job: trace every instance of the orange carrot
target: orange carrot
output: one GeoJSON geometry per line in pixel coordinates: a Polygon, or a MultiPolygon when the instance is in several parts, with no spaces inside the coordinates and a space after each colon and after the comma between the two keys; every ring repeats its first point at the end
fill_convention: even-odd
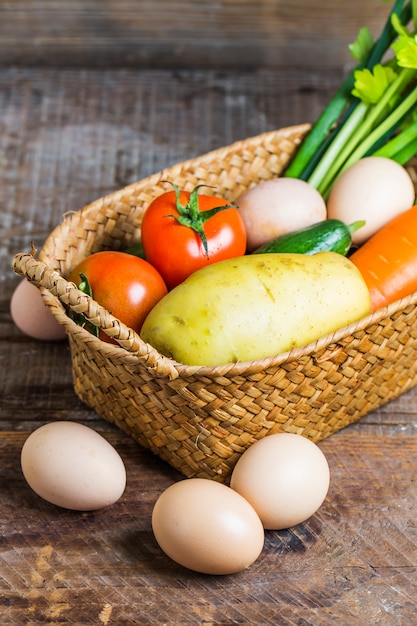
{"type": "Polygon", "coordinates": [[[371,311],[376,310],[412,293],[417,290],[417,204],[395,218],[382,228],[351,255],[350,259],[360,271],[369,289],[371,298],[371,311]]]}

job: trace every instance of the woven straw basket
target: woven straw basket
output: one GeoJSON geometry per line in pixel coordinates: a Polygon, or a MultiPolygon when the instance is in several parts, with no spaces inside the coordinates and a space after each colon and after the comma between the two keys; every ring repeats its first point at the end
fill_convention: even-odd
{"type": "Polygon", "coordinates": [[[300,125],[262,134],[174,166],[109,195],[66,217],[47,239],[38,260],[30,254],[17,254],[13,262],[14,270],[39,286],[45,302],[59,322],[65,326],[71,347],[74,387],[79,397],[102,417],[118,426],[186,476],[198,476],[226,482],[238,458],[250,444],[267,435],[283,431],[301,434],[317,442],[348,425],[417,384],[417,293],[405,298],[305,347],[258,361],[213,367],[185,366],[164,357],[64,278],[87,255],[103,249],[122,249],[139,241],[141,221],[145,209],[154,197],[171,187],[162,181],[170,180],[188,191],[200,183],[215,187],[215,193],[233,201],[249,186],[280,175],[310,126],[300,125]],[[81,313],[118,341],[119,345],[104,343],[74,323],[67,315],[68,308],[81,313]]]}

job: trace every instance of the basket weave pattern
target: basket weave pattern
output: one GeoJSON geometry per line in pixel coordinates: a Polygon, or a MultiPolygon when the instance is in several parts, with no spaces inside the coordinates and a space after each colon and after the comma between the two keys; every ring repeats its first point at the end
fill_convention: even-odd
{"type": "Polygon", "coordinates": [[[355,323],[302,348],[259,361],[212,367],[185,366],[164,357],[64,278],[87,255],[102,249],[122,249],[139,241],[142,216],[150,201],[170,186],[163,182],[169,180],[189,191],[198,184],[211,185],[215,193],[233,201],[250,186],[280,175],[310,126],[302,125],[260,135],[177,165],[96,201],[79,211],[67,216],[48,238],[37,260],[29,254],[17,254],[13,264],[16,272],[25,276],[40,287],[44,300],[60,323],[66,327],[71,350],[74,386],[79,398],[105,419],[115,424],[188,477],[197,476],[226,482],[238,458],[251,443],[269,434],[283,431],[299,433],[317,442],[355,421],[368,412],[395,398],[417,384],[417,352],[416,293],[355,323]],[[81,313],[119,342],[118,346],[102,342],[74,323],[67,315],[68,309],[81,313]]]}

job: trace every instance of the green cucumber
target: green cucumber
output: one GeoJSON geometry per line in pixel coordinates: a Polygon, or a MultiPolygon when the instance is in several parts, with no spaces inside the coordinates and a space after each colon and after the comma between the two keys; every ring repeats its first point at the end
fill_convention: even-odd
{"type": "Polygon", "coordinates": [[[332,251],[346,256],[352,244],[352,234],[366,223],[363,221],[357,221],[350,225],[336,219],[327,219],[302,229],[289,233],[284,234],[263,245],[254,251],[253,254],[268,253],[291,253],[312,254],[325,251],[332,251]]]}

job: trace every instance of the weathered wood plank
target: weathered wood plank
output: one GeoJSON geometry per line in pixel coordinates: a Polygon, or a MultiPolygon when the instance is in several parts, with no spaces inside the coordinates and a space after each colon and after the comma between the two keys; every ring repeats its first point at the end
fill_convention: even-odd
{"type": "Polygon", "coordinates": [[[320,2],[305,0],[301,2],[268,0],[225,0],[221,2],[181,0],[163,0],[156,2],[145,0],[63,0],[56,2],[45,0],[0,0],[0,62],[18,64],[97,66],[188,67],[216,67],[231,68],[254,67],[339,69],[352,61],[346,46],[355,39],[360,26],[367,25],[376,36],[390,9],[379,0],[345,2],[341,0],[320,2]]]}
{"type": "Polygon", "coordinates": [[[97,624],[108,614],[110,624],[201,624],[206,623],[293,624],[294,620],[309,624],[351,624],[380,623],[386,625],[411,623],[416,606],[415,588],[417,539],[411,502],[415,501],[417,440],[407,435],[390,439],[372,434],[366,435],[351,431],[334,436],[321,444],[331,466],[332,484],[327,500],[318,513],[305,523],[287,531],[267,532],[264,550],[258,561],[243,574],[226,577],[209,577],[189,572],[176,565],[161,553],[153,537],[150,522],[152,506],[158,494],[179,477],[176,473],[121,434],[106,434],[109,441],[118,449],[126,464],[129,479],[126,491],[121,501],[108,509],[94,513],[77,513],[61,510],[41,500],[25,485],[19,469],[19,452],[27,433],[2,433],[0,439],[3,470],[0,479],[2,501],[0,567],[2,619],[15,624],[43,622],[97,624]]]}

